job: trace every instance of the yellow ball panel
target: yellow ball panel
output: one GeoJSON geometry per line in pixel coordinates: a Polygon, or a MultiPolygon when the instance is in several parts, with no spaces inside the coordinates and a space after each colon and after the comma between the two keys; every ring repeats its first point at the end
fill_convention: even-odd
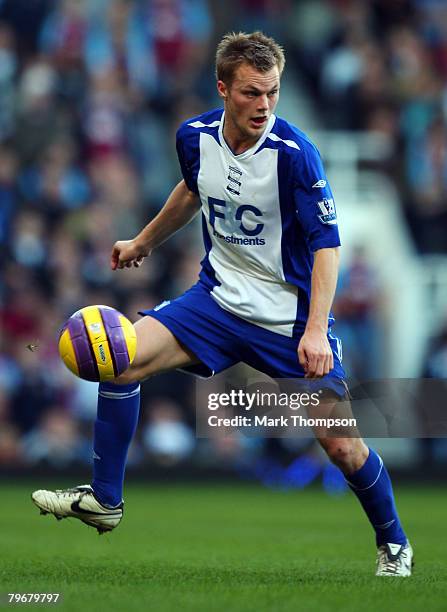
{"type": "Polygon", "coordinates": [[[106,381],[111,380],[115,377],[113,364],[107,339],[107,334],[102,319],[101,313],[97,305],[84,307],[81,311],[87,331],[97,364],[100,381],[106,381]]]}
{"type": "Polygon", "coordinates": [[[62,360],[66,366],[71,372],[77,376],[79,376],[79,371],[74,350],[68,328],[65,331],[61,334],[58,347],[60,356],[62,360]]]}
{"type": "Polygon", "coordinates": [[[98,306],[89,306],[84,308],[80,311],[84,320],[88,335],[92,344],[99,342],[107,342],[107,335],[103,323],[100,311],[98,306]]]}
{"type": "Polygon", "coordinates": [[[100,378],[100,381],[106,381],[115,378],[113,362],[107,340],[104,341],[92,342],[92,346],[96,361],[100,378]]]}

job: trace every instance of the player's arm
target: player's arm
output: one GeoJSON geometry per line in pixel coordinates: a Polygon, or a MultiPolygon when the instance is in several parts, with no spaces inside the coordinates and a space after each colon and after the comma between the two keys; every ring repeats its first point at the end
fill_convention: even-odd
{"type": "Polygon", "coordinates": [[[171,193],[162,209],[157,215],[133,240],[117,241],[113,247],[111,258],[111,266],[113,270],[133,266],[138,267],[142,262],[144,258],[176,232],[190,222],[200,209],[200,199],[198,195],[189,190],[184,180],[181,180],[171,193]]]}
{"type": "Polygon", "coordinates": [[[337,246],[333,248],[323,248],[315,252],[311,283],[311,294],[309,314],[305,330],[298,347],[298,359],[308,378],[317,378],[326,375],[334,367],[333,354],[327,337],[328,327],[328,317],[335,293],[337,280],[339,260],[339,250],[337,246]]]}

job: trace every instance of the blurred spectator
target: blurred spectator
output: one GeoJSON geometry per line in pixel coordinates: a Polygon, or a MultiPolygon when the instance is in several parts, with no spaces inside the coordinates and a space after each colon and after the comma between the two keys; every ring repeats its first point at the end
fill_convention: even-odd
{"type": "Polygon", "coordinates": [[[376,273],[371,267],[367,254],[362,247],[357,246],[349,263],[340,273],[336,300],[334,304],[334,311],[336,319],[335,333],[343,339],[344,350],[343,361],[350,376],[359,380],[365,380],[380,377],[381,373],[377,369],[381,363],[380,354],[381,337],[383,333],[378,321],[378,310],[380,303],[379,285],[376,273]]]}
{"type": "Polygon", "coordinates": [[[429,348],[424,370],[423,376],[429,378],[434,378],[447,379],[447,324],[445,324],[439,331],[433,339],[429,348]]]}
{"type": "Polygon", "coordinates": [[[18,91],[18,106],[14,142],[21,161],[25,163],[36,163],[44,150],[57,138],[70,134],[72,127],[71,117],[64,107],[57,104],[56,97],[56,72],[49,62],[36,58],[27,65],[21,75],[18,91]]]}
{"type": "MultiPolygon", "coordinates": [[[[22,374],[19,366],[17,362],[14,358],[13,351],[7,345],[3,336],[0,340],[0,393],[2,405],[8,405],[12,399],[13,394],[22,381],[22,374]]],[[[10,411],[1,412],[5,419],[12,418],[10,411]]]]}
{"type": "Polygon", "coordinates": [[[87,0],[62,0],[55,3],[53,10],[47,14],[40,30],[39,43],[40,50],[46,55],[51,56],[61,76],[72,70],[78,70],[83,68],[83,54],[88,25],[87,14],[87,0]]]}
{"type": "Polygon", "coordinates": [[[152,39],[150,35],[147,15],[143,3],[138,3],[127,0],[113,0],[105,4],[104,10],[91,10],[85,44],[84,53],[85,65],[89,73],[96,79],[106,74],[114,73],[122,86],[128,85],[130,92],[135,91],[150,94],[155,87],[157,75],[154,60],[154,51],[152,39]]]}
{"type": "Polygon", "coordinates": [[[2,0],[0,7],[0,19],[7,21],[12,27],[16,35],[20,60],[25,61],[36,53],[37,47],[36,43],[41,25],[52,3],[52,0],[2,0]]]}
{"type": "Polygon", "coordinates": [[[35,211],[24,209],[16,216],[14,230],[15,238],[11,245],[12,255],[17,262],[24,267],[35,268],[44,267],[47,254],[48,237],[45,225],[45,219],[35,211]]]}
{"type": "Polygon", "coordinates": [[[0,149],[0,252],[6,245],[11,235],[13,215],[16,209],[17,199],[16,179],[18,167],[18,161],[13,151],[8,148],[4,147],[0,149]]]}
{"type": "Polygon", "coordinates": [[[425,467],[437,464],[447,464],[447,456],[446,421],[444,403],[439,401],[440,395],[445,398],[447,374],[447,324],[445,321],[429,343],[422,374],[423,379],[438,379],[436,386],[429,387],[426,380],[415,399],[415,405],[418,406],[421,429],[429,437],[420,441],[422,452],[421,462],[425,467]],[[443,394],[440,390],[442,382],[444,387],[443,394]],[[430,399],[430,388],[434,396],[430,399]]]}
{"type": "Polygon", "coordinates": [[[439,116],[419,138],[414,138],[409,144],[407,151],[407,172],[410,194],[410,208],[408,212],[409,218],[417,244],[422,252],[447,252],[447,126],[439,116]]]}
{"type": "Polygon", "coordinates": [[[185,422],[182,416],[182,408],[174,402],[161,398],[152,401],[148,407],[146,424],[143,429],[142,437],[145,448],[157,462],[166,465],[177,463],[188,458],[192,453],[195,447],[195,438],[194,434],[185,422]]]}
{"type": "Polygon", "coordinates": [[[443,165],[447,116],[447,89],[445,85],[447,65],[447,3],[437,0],[400,0],[396,2],[381,0],[366,2],[323,0],[305,0],[294,5],[295,19],[289,21],[288,34],[297,64],[304,75],[319,111],[330,128],[368,130],[384,135],[387,140],[388,158],[381,163],[400,191],[410,225],[420,252],[446,253],[447,218],[444,205],[447,180],[443,165]],[[404,169],[399,163],[403,152],[406,160],[404,169]]]}
{"type": "MultiPolygon", "coordinates": [[[[17,427],[12,424],[12,402],[9,393],[10,389],[6,383],[5,379],[0,378],[0,469],[4,466],[21,466],[23,459],[20,446],[20,433],[17,427]]],[[[1,376],[3,364],[0,361],[0,376],[1,376]]]]}
{"type": "Polygon", "coordinates": [[[20,178],[19,182],[23,198],[27,201],[39,207],[47,216],[48,220],[52,220],[62,214],[66,210],[75,209],[84,205],[89,200],[90,192],[88,180],[84,173],[75,162],[75,145],[71,140],[65,139],[52,142],[42,154],[36,164],[25,169],[20,178]]]}
{"type": "Polygon", "coordinates": [[[130,110],[128,102],[123,94],[117,71],[109,70],[100,73],[92,78],[84,112],[83,124],[86,152],[87,157],[92,159],[109,154],[121,154],[127,151],[126,130],[126,120],[130,110]]]}
{"type": "MultiPolygon", "coordinates": [[[[326,58],[332,47],[334,40],[341,30],[341,16],[333,4],[322,0],[305,0],[301,2],[296,2],[292,4],[290,16],[286,24],[287,32],[293,60],[306,80],[309,90],[313,93],[317,104],[321,104],[321,99],[318,94],[321,75],[326,58]]],[[[352,63],[357,64],[355,57],[351,63],[352,55],[349,59],[345,57],[346,63],[339,67],[339,71],[343,71],[346,65],[348,74],[352,71],[352,63]]],[[[291,58],[287,57],[288,63],[291,58]]],[[[345,80],[342,75],[341,80],[345,80]]]]}
{"type": "Polygon", "coordinates": [[[7,24],[0,22],[0,141],[12,136],[15,126],[15,84],[14,82],[18,68],[18,62],[15,51],[15,39],[14,34],[11,29],[7,24]]]}
{"type": "Polygon", "coordinates": [[[21,450],[19,431],[13,426],[8,423],[0,429],[0,468],[4,466],[9,467],[15,467],[22,466],[23,462],[23,456],[21,450]]]}
{"type": "Polygon", "coordinates": [[[50,363],[45,363],[45,367],[43,367],[37,355],[31,352],[23,345],[19,345],[16,350],[15,355],[22,374],[20,385],[16,388],[12,398],[12,417],[13,421],[19,428],[21,433],[27,433],[40,424],[41,419],[51,404],[57,401],[59,391],[47,377],[50,367],[50,363]]]}
{"type": "Polygon", "coordinates": [[[50,406],[45,414],[39,426],[25,436],[22,442],[22,455],[25,461],[31,463],[46,463],[58,469],[63,469],[71,464],[88,460],[90,455],[89,444],[78,435],[78,427],[77,423],[70,414],[64,411],[61,406],[50,406]]]}

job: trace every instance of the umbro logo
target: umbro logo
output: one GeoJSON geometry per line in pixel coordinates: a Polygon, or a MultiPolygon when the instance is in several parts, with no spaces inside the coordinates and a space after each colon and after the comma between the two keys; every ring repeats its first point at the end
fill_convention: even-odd
{"type": "Polygon", "coordinates": [[[170,304],[171,300],[166,300],[164,301],[152,309],[155,311],[157,311],[161,309],[170,304]]]}
{"type": "Polygon", "coordinates": [[[312,184],[312,188],[321,188],[321,189],[325,187],[327,183],[327,181],[323,179],[319,179],[313,186],[312,184]]]}
{"type": "Polygon", "coordinates": [[[373,525],[377,528],[384,530],[390,527],[395,521],[395,519],[392,520],[383,524],[381,524],[373,525]]]}

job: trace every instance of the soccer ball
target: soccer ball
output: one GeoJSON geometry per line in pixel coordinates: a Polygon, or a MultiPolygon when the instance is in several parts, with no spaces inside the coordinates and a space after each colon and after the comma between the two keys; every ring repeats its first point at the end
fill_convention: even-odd
{"type": "Polygon", "coordinates": [[[67,321],[61,330],[59,338],[59,353],[64,363],[73,374],[85,380],[99,382],[110,381],[125,371],[133,361],[136,353],[136,333],[133,325],[126,317],[113,308],[102,305],[86,306],[75,312],[67,321]]]}

